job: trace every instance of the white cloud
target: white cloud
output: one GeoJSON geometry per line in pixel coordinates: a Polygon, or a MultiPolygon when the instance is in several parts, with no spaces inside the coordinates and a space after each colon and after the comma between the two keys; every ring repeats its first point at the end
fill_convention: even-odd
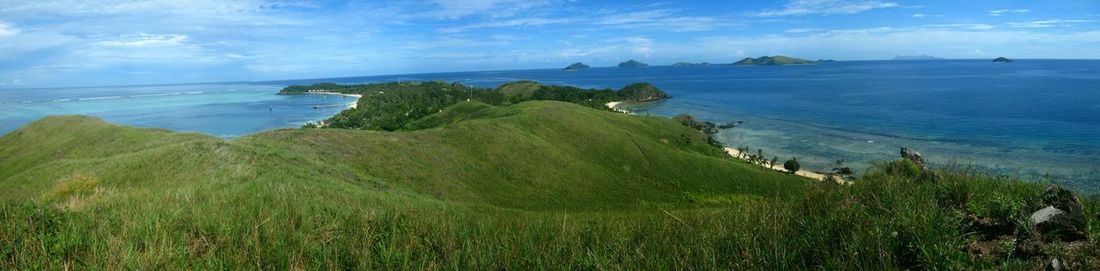
{"type": "Polygon", "coordinates": [[[124,35],[120,36],[116,39],[100,41],[96,44],[107,46],[126,47],[156,47],[181,45],[188,40],[188,36],[180,34],[167,34],[153,35],[141,33],[133,35],[124,35]]]}
{"type": "Polygon", "coordinates": [[[490,19],[484,22],[475,23],[458,26],[440,28],[436,30],[443,33],[460,33],[479,29],[502,28],[535,27],[554,25],[588,26],[593,27],[608,27],[620,29],[634,29],[657,30],[673,32],[687,32],[704,31],[730,25],[732,25],[726,21],[711,17],[697,16],[679,16],[674,10],[660,9],[656,10],[638,11],[617,13],[613,11],[606,11],[600,12],[599,19],[589,19],[597,15],[589,15],[576,17],[554,18],[533,17],[498,20],[490,19]]]}
{"type": "Polygon", "coordinates": [[[997,10],[991,10],[988,12],[989,16],[1000,16],[1005,14],[1016,13],[1026,13],[1032,11],[1029,9],[1001,9],[997,10]]]}
{"type": "Polygon", "coordinates": [[[685,57],[727,55],[731,48],[737,48],[751,55],[780,54],[812,58],[859,59],[884,59],[903,54],[927,54],[950,58],[967,58],[969,53],[980,47],[985,54],[999,54],[1007,51],[1020,58],[1064,58],[1068,55],[1077,58],[1100,58],[1100,52],[1092,48],[1100,43],[1100,31],[1089,31],[1062,33],[1039,32],[1023,30],[973,31],[963,29],[930,27],[894,28],[883,27],[864,29],[840,29],[805,35],[714,36],[676,43],[664,42],[654,51],[688,52],[694,54],[685,57]],[[804,46],[811,43],[815,46],[804,46]]]}
{"type": "Polygon", "coordinates": [[[592,24],[628,29],[636,29],[661,30],[675,32],[688,32],[709,30],[726,25],[726,22],[711,17],[695,16],[677,16],[673,10],[658,9],[658,10],[639,11],[608,15],[597,20],[592,24]]]}
{"type": "Polygon", "coordinates": [[[794,29],[790,29],[783,31],[786,33],[797,34],[801,33],[818,32],[825,31],[829,29],[817,28],[796,28],[794,29]]]}
{"type": "Polygon", "coordinates": [[[523,11],[548,4],[546,1],[526,0],[432,0],[431,2],[440,9],[428,13],[428,15],[434,17],[442,19],[455,19],[473,15],[486,15],[490,17],[511,17],[523,11]]]}
{"type": "Polygon", "coordinates": [[[583,46],[561,49],[554,54],[560,58],[566,59],[570,59],[578,57],[595,58],[606,60],[617,58],[649,58],[654,52],[654,42],[651,38],[636,36],[638,37],[625,37],[610,39],[603,43],[597,45],[583,46]]]}
{"type": "Polygon", "coordinates": [[[910,17],[918,18],[922,18],[939,17],[943,17],[943,15],[935,14],[931,14],[918,13],[914,14],[910,17]]]}
{"type": "Polygon", "coordinates": [[[2,22],[0,22],[0,38],[6,37],[8,36],[12,36],[19,33],[19,30],[9,24],[2,22]]]}
{"type": "Polygon", "coordinates": [[[924,27],[941,28],[952,28],[972,30],[987,30],[995,28],[994,26],[986,24],[935,24],[931,25],[927,25],[924,27]]]}
{"type": "Polygon", "coordinates": [[[519,19],[513,19],[498,21],[491,21],[487,22],[470,24],[461,26],[441,28],[438,31],[445,33],[455,33],[478,29],[489,28],[521,27],[529,27],[567,23],[572,20],[566,19],[534,18],[521,18],[519,19]]]}
{"type": "Polygon", "coordinates": [[[774,10],[766,10],[758,12],[752,15],[762,17],[787,16],[811,15],[816,14],[821,15],[844,14],[854,14],[876,9],[899,7],[899,4],[892,2],[868,1],[859,0],[857,1],[835,0],[790,0],[782,9],[774,10]]]}
{"type": "Polygon", "coordinates": [[[1052,19],[1050,20],[1043,20],[1023,22],[1009,23],[1007,24],[1012,27],[1023,28],[1046,28],[1058,26],[1061,27],[1070,27],[1082,23],[1090,23],[1096,21],[1090,20],[1078,20],[1056,19],[1052,19]]]}
{"type": "Polygon", "coordinates": [[[510,44],[512,40],[494,38],[490,40],[482,40],[458,37],[442,37],[435,40],[409,42],[406,47],[406,49],[422,49],[445,48],[468,48],[494,46],[501,46],[510,44]]]}

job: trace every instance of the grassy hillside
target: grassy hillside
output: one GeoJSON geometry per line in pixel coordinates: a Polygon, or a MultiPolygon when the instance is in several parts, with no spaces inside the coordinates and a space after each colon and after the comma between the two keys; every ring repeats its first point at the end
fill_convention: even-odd
{"type": "Polygon", "coordinates": [[[510,83],[503,84],[495,90],[499,92],[504,95],[506,99],[511,99],[514,97],[528,98],[529,97],[542,86],[539,82],[523,80],[522,81],[508,82],[510,83]]]}
{"type": "Polygon", "coordinates": [[[940,170],[934,182],[903,161],[879,165],[851,186],[812,182],[730,159],[706,142],[706,135],[668,119],[620,114],[562,102],[534,101],[505,106],[465,101],[410,123],[418,130],[394,132],[342,129],[288,129],[271,131],[228,141],[208,136],[111,125],[90,117],[47,117],[0,138],[0,226],[0,269],[246,269],[754,269],[777,270],[836,269],[1038,269],[1055,257],[1082,271],[1099,267],[1097,203],[1083,199],[1089,239],[1082,241],[1048,241],[1022,219],[1042,205],[1042,185],[995,178],[963,168],[940,170]],[[1006,224],[1012,234],[991,235],[967,222],[970,216],[1006,224]]]}
{"type": "MultiPolygon", "coordinates": [[[[117,126],[87,117],[49,117],[0,138],[0,201],[5,202],[0,217],[9,226],[0,233],[4,266],[115,265],[150,268],[185,265],[286,267],[290,265],[415,266],[429,262],[474,265],[454,259],[456,251],[402,242],[439,227],[478,237],[463,241],[452,235],[422,242],[470,242],[493,236],[495,224],[534,223],[544,228],[556,225],[508,220],[516,215],[539,221],[562,214],[575,214],[565,222],[579,232],[584,222],[606,216],[649,216],[653,207],[671,211],[696,206],[702,201],[727,202],[732,200],[787,196],[806,181],[726,159],[705,143],[705,136],[666,119],[627,116],[560,102],[529,102],[504,108],[466,102],[430,118],[448,119],[445,125],[413,132],[383,132],[335,129],[298,129],[273,131],[228,141],[206,136],[117,126]],[[382,242],[374,252],[359,251],[360,241],[382,242]],[[445,115],[473,107],[461,121],[445,115]],[[347,253],[378,253],[369,256],[347,253]]],[[[500,250],[504,244],[489,240],[465,245],[500,250]]],[[[498,257],[497,252],[469,257],[498,257]]],[[[522,228],[500,229],[520,233],[522,228]]],[[[498,261],[484,258],[486,265],[498,261]]]]}

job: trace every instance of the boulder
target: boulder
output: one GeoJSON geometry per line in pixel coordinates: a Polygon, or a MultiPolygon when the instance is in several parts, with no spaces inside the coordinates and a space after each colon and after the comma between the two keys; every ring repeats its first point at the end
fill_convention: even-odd
{"type": "Polygon", "coordinates": [[[1056,271],[1060,271],[1067,270],[1069,269],[1065,266],[1065,262],[1058,258],[1053,258],[1046,266],[1045,270],[1056,271]]]}
{"type": "Polygon", "coordinates": [[[1042,201],[1045,206],[1031,214],[1029,221],[1046,239],[1055,239],[1069,242],[1081,240],[1088,238],[1085,229],[1087,224],[1079,200],[1072,192],[1054,185],[1049,185],[1041,196],[1042,201]]]}
{"type": "Polygon", "coordinates": [[[919,167],[923,169],[925,168],[925,162],[923,158],[920,153],[913,149],[906,147],[902,147],[900,151],[901,157],[911,161],[919,167]]]}
{"type": "Polygon", "coordinates": [[[900,154],[902,158],[910,161],[918,167],[920,168],[920,179],[928,181],[937,182],[941,179],[941,176],[935,171],[929,168],[922,156],[919,152],[913,149],[906,147],[902,147],[900,150],[900,154]]]}

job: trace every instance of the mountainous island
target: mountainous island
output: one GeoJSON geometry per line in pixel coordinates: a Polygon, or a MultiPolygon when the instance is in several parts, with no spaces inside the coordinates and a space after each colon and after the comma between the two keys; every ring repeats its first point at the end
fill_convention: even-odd
{"type": "Polygon", "coordinates": [[[992,62],[996,62],[1005,63],[1014,62],[1014,60],[1004,57],[998,57],[994,59],[993,58],[992,62]]]}
{"type": "Polygon", "coordinates": [[[670,66],[677,67],[687,67],[706,66],[711,66],[712,64],[708,62],[693,63],[689,62],[678,62],[673,64],[670,66]]]}
{"type": "Polygon", "coordinates": [[[756,58],[752,58],[748,57],[734,63],[731,65],[789,65],[810,64],[814,64],[819,62],[814,61],[778,55],[775,56],[763,56],[756,58]]]}
{"type": "Polygon", "coordinates": [[[898,55],[900,56],[896,56],[891,60],[942,60],[943,58],[927,55],[898,55]]]}
{"type": "Polygon", "coordinates": [[[616,67],[623,68],[648,67],[648,64],[636,61],[632,59],[630,60],[619,63],[616,67]]]}
{"type": "Polygon", "coordinates": [[[328,83],[286,87],[279,92],[288,96],[318,91],[360,95],[357,106],[302,128],[272,130],[233,139],[112,124],[87,116],[50,116],[0,136],[0,238],[0,269],[248,269],[455,269],[459,270],[600,269],[653,270],[680,269],[735,270],[891,269],[928,270],[991,269],[1045,269],[1055,264],[1078,270],[1100,269],[1100,203],[1053,184],[1034,183],[959,167],[934,167],[914,149],[902,148],[896,159],[879,162],[857,176],[838,161],[836,169],[812,173],[826,177],[810,179],[795,157],[782,157],[746,146],[731,149],[711,136],[715,125],[684,114],[673,118],[616,113],[605,105],[613,101],[648,101],[670,98],[655,85],[635,82],[618,89],[586,89],[520,80],[489,89],[443,81],[406,81],[350,85],[328,83]]]}
{"type": "Polygon", "coordinates": [[[579,70],[584,69],[590,68],[590,66],[582,63],[580,62],[576,62],[564,68],[564,70],[569,71],[579,70]]]}

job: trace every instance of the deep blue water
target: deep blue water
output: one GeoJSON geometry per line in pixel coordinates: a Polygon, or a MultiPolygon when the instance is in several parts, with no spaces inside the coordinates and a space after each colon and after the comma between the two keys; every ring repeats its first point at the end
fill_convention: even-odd
{"type": "Polygon", "coordinates": [[[790,66],[739,66],[615,68],[596,68],[571,72],[554,69],[401,75],[286,81],[249,84],[46,90],[0,90],[0,134],[46,114],[94,114],[119,123],[230,136],[283,127],[293,127],[337,113],[340,108],[313,110],[312,105],[338,103],[336,96],[274,96],[282,85],[320,82],[361,83],[399,80],[446,80],[486,87],[524,78],[545,83],[600,88],[618,88],[633,82],[650,82],[675,97],[659,103],[631,106],[635,113],[671,116],[683,112],[711,122],[745,121],[738,127],[721,132],[718,137],[728,145],[763,149],[769,156],[798,157],[810,169],[830,169],[833,160],[843,159],[860,170],[870,162],[895,158],[901,145],[915,147],[936,164],[962,163],[1028,178],[1045,177],[1057,182],[1074,182],[1078,187],[1098,191],[1100,183],[1100,60],[1021,60],[1014,63],[992,63],[987,60],[938,60],[930,61],[859,61],[790,66]],[[127,96],[123,98],[57,102],[63,98],[127,96]],[[128,96],[156,93],[185,93],[193,91],[204,93],[132,98],[128,96]]]}

